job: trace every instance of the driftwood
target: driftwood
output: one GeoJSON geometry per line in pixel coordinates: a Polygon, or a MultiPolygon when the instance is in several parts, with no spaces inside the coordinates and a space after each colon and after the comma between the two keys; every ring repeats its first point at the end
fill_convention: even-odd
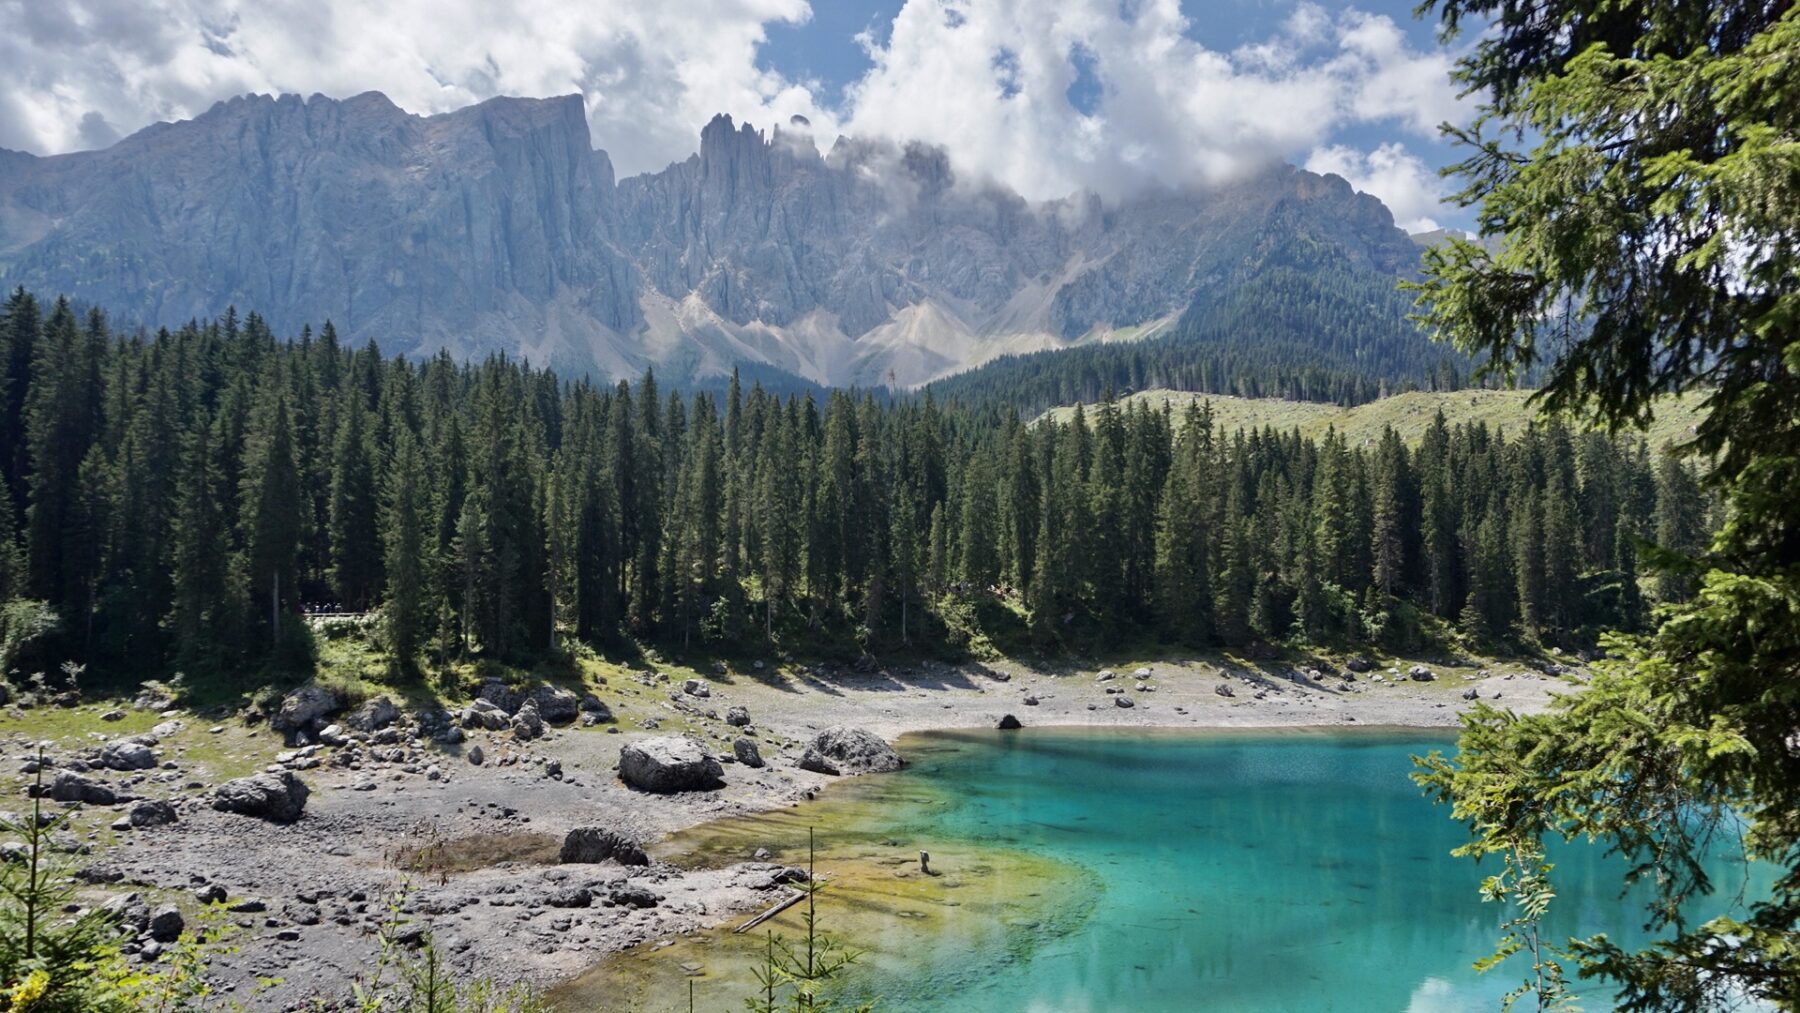
{"type": "Polygon", "coordinates": [[[735,929],[733,933],[740,934],[751,929],[791,907],[806,897],[805,891],[791,891],[792,895],[735,929]]]}

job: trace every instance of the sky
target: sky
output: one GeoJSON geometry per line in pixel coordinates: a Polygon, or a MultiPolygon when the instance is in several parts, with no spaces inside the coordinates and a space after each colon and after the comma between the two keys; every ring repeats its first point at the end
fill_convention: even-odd
{"type": "Polygon", "coordinates": [[[376,89],[416,114],[444,112],[497,95],[584,95],[595,146],[606,150],[620,176],[656,170],[693,152],[703,123],[720,111],[767,129],[803,115],[822,150],[839,134],[941,144],[962,181],[1003,184],[1037,200],[1088,189],[1115,200],[1152,187],[1205,186],[1280,160],[1339,175],[1386,202],[1403,228],[1466,227],[1469,214],[1451,203],[1437,169],[1454,158],[1437,125],[1473,115],[1446,76],[1467,39],[1440,46],[1431,25],[1413,20],[1411,0],[557,0],[280,0],[0,0],[0,147],[49,154],[103,147],[154,122],[197,116],[217,101],[247,92],[352,95],[376,89]]]}

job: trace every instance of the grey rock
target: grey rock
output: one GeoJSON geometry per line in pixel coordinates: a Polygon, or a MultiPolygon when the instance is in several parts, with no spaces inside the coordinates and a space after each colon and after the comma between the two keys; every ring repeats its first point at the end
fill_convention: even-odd
{"type": "Polygon", "coordinates": [[[370,733],[384,729],[399,719],[401,715],[399,708],[386,696],[380,696],[367,701],[343,719],[343,724],[358,731],[370,733]]]}
{"type": "Polygon", "coordinates": [[[623,865],[646,866],[649,860],[640,844],[628,837],[616,832],[594,827],[578,827],[568,832],[560,850],[559,861],[564,864],[590,864],[613,860],[623,865]]]}
{"type": "Polygon", "coordinates": [[[511,715],[506,709],[488,699],[477,699],[461,712],[461,723],[466,728],[480,728],[490,730],[503,730],[510,725],[511,715]]]}
{"type": "Polygon", "coordinates": [[[903,764],[901,757],[887,742],[868,730],[847,726],[836,726],[819,733],[810,743],[799,764],[802,769],[833,775],[887,772],[899,769],[903,764]]]}
{"type": "Polygon", "coordinates": [[[212,807],[221,811],[254,817],[278,823],[291,823],[300,817],[311,792],[305,783],[290,771],[266,772],[226,782],[215,789],[212,807]]]}
{"type": "Polygon", "coordinates": [[[129,740],[121,740],[106,744],[101,750],[99,759],[102,766],[117,771],[133,771],[150,769],[158,764],[154,750],[149,746],[141,742],[129,740]]]}
{"type": "Polygon", "coordinates": [[[1408,674],[1411,679],[1415,681],[1435,681],[1436,676],[1430,669],[1423,665],[1413,665],[1408,670],[1408,674]]]}
{"type": "Polygon", "coordinates": [[[527,697],[523,692],[497,679],[491,679],[482,683],[476,695],[478,701],[484,701],[497,707],[509,716],[519,708],[527,697]]]}
{"type": "Polygon", "coordinates": [[[145,930],[153,940],[163,943],[173,942],[179,939],[185,928],[185,921],[179,909],[174,904],[166,904],[157,908],[151,913],[145,930]]]}
{"type": "Polygon", "coordinates": [[[571,691],[548,685],[540,685],[532,690],[531,698],[543,722],[554,725],[566,724],[575,721],[580,713],[580,698],[571,691]]]}
{"type": "Polygon", "coordinates": [[[1479,699],[1479,695],[1478,690],[1472,687],[1467,689],[1461,694],[1461,698],[1466,701],[1473,701],[1479,699]]]}
{"type": "Polygon", "coordinates": [[[1123,708],[1131,708],[1135,706],[1134,702],[1129,696],[1120,695],[1113,698],[1116,707],[1123,708]]]}
{"type": "Polygon", "coordinates": [[[527,700],[513,716],[510,726],[515,738],[528,741],[543,736],[545,728],[544,722],[534,701],[527,700]]]}
{"type": "Polygon", "coordinates": [[[608,902],[618,906],[626,906],[641,909],[653,908],[659,905],[663,898],[646,887],[633,884],[628,884],[611,889],[608,902]]]}
{"type": "Polygon", "coordinates": [[[728,708],[724,719],[727,724],[736,727],[746,727],[752,722],[748,710],[740,705],[728,708]]]}
{"type": "Polygon", "coordinates": [[[691,678],[684,681],[682,688],[682,692],[688,695],[703,698],[709,698],[711,694],[710,686],[703,680],[695,678],[691,678]]]}
{"type": "Polygon", "coordinates": [[[176,809],[170,802],[162,800],[144,800],[133,804],[126,814],[130,825],[137,828],[145,828],[163,826],[176,822],[178,817],[176,809]]]}
{"type": "Polygon", "coordinates": [[[720,786],[723,768],[700,741],[687,736],[665,736],[645,739],[625,745],[620,752],[619,776],[629,786],[646,791],[662,793],[709,789],[720,786]]]}
{"type": "Polygon", "coordinates": [[[1358,656],[1352,658],[1345,662],[1345,668],[1352,673],[1366,673],[1374,670],[1374,663],[1366,657],[1358,656]]]}
{"type": "Polygon", "coordinates": [[[612,721],[614,717],[609,707],[597,696],[591,693],[586,693],[580,698],[579,707],[583,713],[593,716],[599,721],[612,721]]]}
{"type": "Polygon", "coordinates": [[[294,732],[311,729],[342,708],[342,700],[334,690],[314,685],[307,685],[293,691],[284,697],[276,713],[271,719],[271,726],[279,731],[294,732]]]}
{"type": "Polygon", "coordinates": [[[469,763],[474,766],[481,766],[485,761],[485,754],[481,746],[476,745],[469,748],[466,753],[466,758],[469,763]]]}
{"type": "Polygon", "coordinates": [[[195,896],[196,900],[203,905],[214,904],[223,904],[229,897],[228,891],[224,887],[217,884],[210,884],[196,891],[195,896]]]}
{"type": "Polygon", "coordinates": [[[1235,695],[1232,687],[1227,683],[1221,683],[1215,686],[1215,694],[1220,696],[1229,698],[1235,695]]]}
{"type": "Polygon", "coordinates": [[[119,794],[111,787],[99,781],[85,777],[72,771],[65,770],[58,773],[48,790],[51,799],[61,802],[79,802],[93,805],[108,806],[121,801],[119,794]]]}
{"type": "Polygon", "coordinates": [[[739,763],[752,768],[760,768],[765,766],[765,762],[755,741],[746,737],[739,737],[733,740],[733,754],[739,763]]]}

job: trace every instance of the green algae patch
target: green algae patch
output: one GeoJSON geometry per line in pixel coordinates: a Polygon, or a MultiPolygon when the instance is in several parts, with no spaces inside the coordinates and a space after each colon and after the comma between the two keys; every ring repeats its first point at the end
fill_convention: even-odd
{"type": "MultiPolygon", "coordinates": [[[[816,897],[821,928],[863,954],[842,980],[841,994],[851,997],[879,997],[883,980],[902,977],[915,983],[923,976],[945,979],[946,987],[963,976],[979,977],[1022,958],[1084,918],[1093,889],[1089,875],[1076,867],[1019,851],[954,845],[932,851],[933,876],[920,873],[916,851],[859,844],[820,850],[815,867],[827,887],[816,897]]],[[[755,973],[771,934],[795,943],[804,939],[804,901],[741,935],[732,930],[755,916],[745,911],[705,932],[641,945],[607,957],[599,966],[551,995],[554,1009],[684,1009],[691,980],[698,1009],[736,1009],[757,990],[755,973]]]]}
{"type": "MultiPolygon", "coordinates": [[[[879,999],[885,986],[937,981],[947,990],[992,974],[1074,930],[1087,916],[1102,885],[1095,875],[1080,866],[1027,850],[941,833],[936,823],[954,801],[904,773],[838,781],[817,801],[789,809],[716,821],[673,836],[650,848],[654,858],[688,868],[715,868],[755,859],[805,866],[811,837],[817,875],[827,886],[816,898],[820,928],[863,955],[842,980],[842,996],[879,999]],[[930,874],[920,871],[919,851],[930,852],[930,874]]],[[[757,989],[754,971],[763,958],[771,933],[792,942],[803,940],[804,901],[742,934],[732,931],[761,912],[740,911],[703,932],[645,943],[613,955],[549,996],[555,1009],[667,1010],[685,1008],[691,983],[698,1009],[737,1009],[757,989]]],[[[953,759],[954,750],[919,741],[910,743],[915,765],[953,759]]],[[[770,907],[788,894],[770,893],[770,907]]]]}

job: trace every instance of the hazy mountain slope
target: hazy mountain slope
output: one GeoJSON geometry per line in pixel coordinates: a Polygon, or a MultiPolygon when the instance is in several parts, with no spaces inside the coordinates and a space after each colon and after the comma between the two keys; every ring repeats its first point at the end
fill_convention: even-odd
{"type": "MultiPolygon", "coordinates": [[[[1451,392],[1407,392],[1350,407],[1270,398],[1247,398],[1164,390],[1145,391],[1122,398],[1122,402],[1140,401],[1159,409],[1168,405],[1178,422],[1189,403],[1210,403],[1217,428],[1226,433],[1271,427],[1279,431],[1297,430],[1315,440],[1334,427],[1353,447],[1378,442],[1384,429],[1390,426],[1408,443],[1418,443],[1441,410],[1449,425],[1484,423],[1490,428],[1517,434],[1536,414],[1529,391],[1469,389],[1451,392]]],[[[1691,439],[1702,414],[1698,394],[1661,401],[1645,439],[1658,447],[1691,439]]],[[[1045,414],[1066,421],[1074,408],[1060,406],[1045,414]]]]}
{"type": "Polygon", "coordinates": [[[105,150],[45,158],[0,152],[0,282],[77,296],[148,324],[176,324],[235,305],[263,313],[281,333],[330,318],[343,336],[421,353],[445,346],[462,355],[502,351],[569,368],[621,375],[658,363],[680,379],[715,375],[754,362],[824,383],[920,382],[1007,354],[1176,330],[1249,341],[1268,336],[1334,350],[1420,340],[1383,294],[1417,265],[1417,250],[1380,203],[1338,179],[1283,166],[1208,192],[1148,194],[1114,207],[1087,196],[1035,205],[1008,191],[957,180],[942,151],[839,139],[822,154],[802,121],[766,134],[719,116],[702,131],[698,153],[662,171],[615,182],[607,155],[592,149],[579,98],[498,99],[439,117],[412,116],[374,92],[349,99],[250,96],[223,103],[193,121],[155,125],[105,150]]]}

